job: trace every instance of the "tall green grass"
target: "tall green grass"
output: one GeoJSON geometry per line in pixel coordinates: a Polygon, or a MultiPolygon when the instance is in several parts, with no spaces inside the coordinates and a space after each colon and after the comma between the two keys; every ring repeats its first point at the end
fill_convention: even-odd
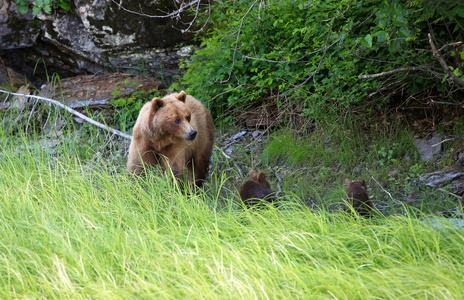
{"type": "Polygon", "coordinates": [[[234,203],[235,193],[221,193],[228,174],[216,172],[205,190],[187,192],[177,186],[172,179],[157,171],[142,178],[126,175],[121,164],[113,164],[90,154],[80,155],[73,140],[58,146],[71,151],[48,152],[37,138],[16,139],[3,137],[0,141],[0,299],[30,298],[57,299],[356,299],[462,299],[464,295],[464,230],[436,229],[414,218],[399,216],[381,217],[371,220],[357,220],[347,215],[323,211],[313,212],[306,207],[290,206],[279,209],[239,210],[234,203]]]}

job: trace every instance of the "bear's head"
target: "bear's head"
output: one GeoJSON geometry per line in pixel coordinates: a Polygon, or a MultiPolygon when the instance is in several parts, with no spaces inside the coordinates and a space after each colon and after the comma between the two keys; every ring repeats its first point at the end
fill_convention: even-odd
{"type": "Polygon", "coordinates": [[[170,94],[166,96],[162,99],[158,98],[154,98],[151,102],[151,109],[149,121],[149,127],[152,132],[157,131],[166,136],[181,138],[189,141],[193,141],[197,135],[197,131],[190,125],[191,117],[191,111],[185,103],[187,96],[183,90],[182,92],[170,94]]]}
{"type": "Polygon", "coordinates": [[[266,178],[265,174],[262,172],[257,173],[255,170],[252,170],[250,173],[250,175],[249,179],[258,183],[263,186],[270,188],[270,185],[266,178]]]}
{"type": "Polygon", "coordinates": [[[357,181],[351,181],[350,179],[346,179],[345,182],[346,192],[349,198],[353,197],[351,198],[361,199],[368,198],[367,193],[367,188],[365,180],[357,181]]]}

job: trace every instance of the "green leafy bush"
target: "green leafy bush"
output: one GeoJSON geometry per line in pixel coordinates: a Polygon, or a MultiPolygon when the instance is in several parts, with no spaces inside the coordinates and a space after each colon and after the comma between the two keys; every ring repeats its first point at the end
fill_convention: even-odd
{"type": "MultiPolygon", "coordinates": [[[[381,105],[392,95],[400,91],[414,93],[431,87],[444,94],[456,87],[447,83],[446,76],[430,50],[427,35],[429,31],[439,46],[462,40],[464,29],[464,3],[457,1],[442,1],[438,3],[426,1],[383,1],[379,0],[361,1],[351,0],[275,1],[227,1],[214,3],[209,18],[209,27],[200,38],[201,46],[184,66],[187,70],[180,83],[191,89],[192,94],[201,94],[204,99],[211,99],[209,104],[214,113],[219,114],[233,110],[240,111],[263,102],[275,102],[279,105],[299,105],[304,115],[310,118],[320,118],[330,114],[337,114],[339,108],[363,101],[369,95],[379,98],[377,103],[381,105]],[[407,67],[408,70],[387,76],[359,79],[359,75],[374,74],[394,70],[407,67]]],[[[463,48],[455,47],[453,59],[448,64],[459,74],[463,67],[463,48]]],[[[445,47],[444,53],[450,49],[445,47]]]]}

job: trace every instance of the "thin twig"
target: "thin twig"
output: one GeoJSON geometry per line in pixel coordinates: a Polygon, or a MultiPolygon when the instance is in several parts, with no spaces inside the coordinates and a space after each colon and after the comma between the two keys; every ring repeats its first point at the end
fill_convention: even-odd
{"type": "Polygon", "coordinates": [[[384,192],[387,193],[392,201],[397,204],[401,204],[395,200],[389,192],[385,190],[377,180],[371,175],[371,177],[384,192]]]}
{"type": "Polygon", "coordinates": [[[21,96],[25,97],[26,101],[30,98],[35,99],[53,104],[62,108],[74,115],[75,115],[87,122],[95,126],[110,132],[121,137],[131,140],[131,136],[127,134],[107,126],[92,119],[82,114],[58,101],[48,98],[39,96],[23,94],[18,93],[14,93],[3,90],[0,89],[0,92],[10,95],[21,96]]]}
{"type": "Polygon", "coordinates": [[[230,159],[231,157],[224,152],[220,147],[216,146],[213,146],[220,151],[221,151],[222,155],[223,154],[226,159],[230,159]]]}
{"type": "Polygon", "coordinates": [[[460,107],[464,108],[464,104],[460,103],[445,102],[441,101],[436,101],[432,99],[428,101],[430,101],[430,103],[435,104],[451,105],[462,106],[460,107]]]}
{"type": "Polygon", "coordinates": [[[186,4],[185,5],[183,1],[179,9],[167,14],[163,15],[152,15],[146,14],[142,12],[138,12],[128,9],[123,6],[122,5],[122,1],[119,3],[114,0],[111,1],[116,4],[118,7],[118,9],[121,9],[126,12],[149,18],[168,18],[177,17],[187,8],[191,6],[193,6],[199,2],[201,1],[197,0],[186,4]]]}
{"type": "Polygon", "coordinates": [[[463,139],[464,137],[464,135],[459,135],[461,136],[456,136],[448,138],[447,138],[444,140],[438,143],[431,145],[431,147],[435,147],[439,145],[448,141],[463,139]]]}
{"type": "Polygon", "coordinates": [[[351,6],[347,6],[345,10],[338,15],[334,17],[327,19],[321,21],[323,22],[329,22],[338,18],[347,12],[350,7],[351,6]]]}
{"type": "Polygon", "coordinates": [[[380,9],[378,9],[373,12],[363,21],[350,31],[353,33],[359,28],[365,24],[373,15],[377,13],[380,9]]]}
{"type": "Polygon", "coordinates": [[[384,72],[374,74],[360,75],[357,77],[361,79],[374,78],[385,76],[401,72],[410,71],[422,70],[422,68],[416,67],[404,67],[406,68],[401,68],[384,72]]]}
{"type": "Polygon", "coordinates": [[[450,46],[455,46],[455,47],[460,45],[463,43],[459,41],[460,42],[455,42],[446,44],[441,47],[441,48],[437,50],[439,52],[445,48],[445,47],[450,46]]]}

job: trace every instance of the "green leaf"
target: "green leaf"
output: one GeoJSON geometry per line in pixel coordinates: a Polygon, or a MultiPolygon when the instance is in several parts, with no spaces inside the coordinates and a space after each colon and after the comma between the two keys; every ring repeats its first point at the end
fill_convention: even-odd
{"type": "Polygon", "coordinates": [[[366,47],[368,48],[372,48],[372,36],[369,34],[362,39],[361,40],[361,44],[366,47]]]}
{"type": "Polygon", "coordinates": [[[402,15],[398,15],[396,19],[397,21],[403,24],[407,24],[407,22],[402,15]]]}
{"type": "Polygon", "coordinates": [[[18,12],[21,14],[27,14],[29,10],[29,9],[27,5],[23,6],[18,6],[18,12]]]}
{"type": "Polygon", "coordinates": [[[38,15],[37,14],[41,11],[41,7],[35,6],[34,5],[32,12],[34,17],[38,15]]]}
{"type": "Polygon", "coordinates": [[[50,5],[47,5],[43,7],[43,11],[47,14],[50,14],[52,10],[50,5]]]}
{"type": "Polygon", "coordinates": [[[457,69],[454,69],[453,74],[457,76],[458,77],[462,76],[462,73],[460,69],[459,68],[455,68],[457,69]]]}
{"type": "Polygon", "coordinates": [[[381,43],[385,41],[388,37],[388,33],[384,31],[379,31],[377,34],[377,39],[379,43],[381,43]]]}
{"type": "Polygon", "coordinates": [[[70,7],[68,3],[64,1],[60,1],[59,3],[59,7],[60,7],[66,10],[67,11],[69,11],[70,7]]]}

